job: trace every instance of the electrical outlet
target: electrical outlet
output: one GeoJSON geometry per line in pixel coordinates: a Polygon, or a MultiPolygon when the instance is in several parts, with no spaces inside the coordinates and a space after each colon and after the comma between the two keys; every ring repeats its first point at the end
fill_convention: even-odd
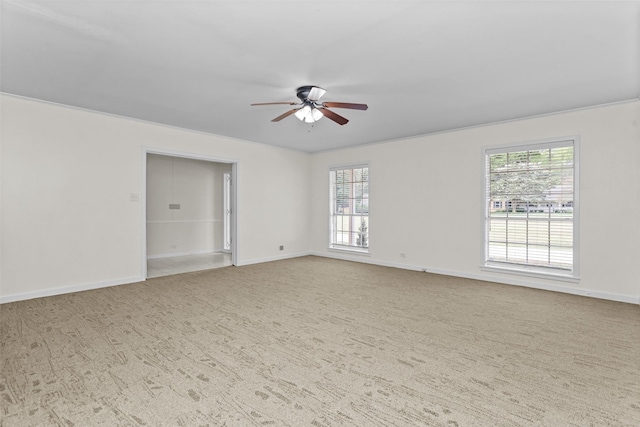
{"type": "Polygon", "coordinates": [[[130,193],[130,198],[128,199],[132,202],[139,202],[139,193],[130,193]]]}
{"type": "Polygon", "coordinates": [[[284,245],[280,245],[279,248],[279,250],[282,250],[280,251],[284,250],[284,245]]]}
{"type": "Polygon", "coordinates": [[[406,254],[404,253],[400,253],[400,258],[406,258],[406,254]]]}

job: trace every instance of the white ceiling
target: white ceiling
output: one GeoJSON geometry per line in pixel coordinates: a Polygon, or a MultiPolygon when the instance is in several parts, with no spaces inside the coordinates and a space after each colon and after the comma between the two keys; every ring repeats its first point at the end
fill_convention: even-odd
{"type": "Polygon", "coordinates": [[[640,2],[595,1],[339,1],[317,0],[278,1],[56,0],[2,0],[1,29],[1,88],[3,92],[195,130],[311,152],[401,138],[638,98],[640,91],[640,2]],[[333,109],[351,121],[343,127],[325,118],[312,127],[291,116],[276,124],[269,121],[292,107],[284,105],[250,107],[252,102],[297,101],[294,90],[301,85],[319,85],[327,90],[324,101],[368,103],[369,111],[333,109]]]}

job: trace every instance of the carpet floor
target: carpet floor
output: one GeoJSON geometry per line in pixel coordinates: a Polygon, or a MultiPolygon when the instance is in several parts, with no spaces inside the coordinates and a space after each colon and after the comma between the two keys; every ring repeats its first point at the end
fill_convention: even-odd
{"type": "Polygon", "coordinates": [[[224,268],[152,279],[145,282],[0,305],[0,424],[4,426],[353,426],[640,426],[640,306],[505,285],[315,257],[304,257],[249,266],[224,268]]]}

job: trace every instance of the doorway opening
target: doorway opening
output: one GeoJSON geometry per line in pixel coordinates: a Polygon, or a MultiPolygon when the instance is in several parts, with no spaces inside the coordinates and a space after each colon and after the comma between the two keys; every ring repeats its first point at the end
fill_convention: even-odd
{"type": "Polygon", "coordinates": [[[236,226],[235,215],[235,191],[234,180],[237,163],[218,159],[180,153],[145,149],[144,160],[145,191],[143,277],[150,278],[228,266],[236,264],[235,235],[236,226]]]}

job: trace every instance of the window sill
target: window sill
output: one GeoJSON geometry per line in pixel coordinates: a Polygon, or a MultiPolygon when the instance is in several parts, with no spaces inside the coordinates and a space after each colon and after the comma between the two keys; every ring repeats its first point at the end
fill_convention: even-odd
{"type": "Polygon", "coordinates": [[[353,247],[335,247],[331,246],[327,249],[332,252],[343,253],[353,254],[366,256],[370,256],[369,248],[365,249],[361,249],[353,247]]]}
{"type": "Polygon", "coordinates": [[[510,274],[552,280],[574,283],[580,283],[580,277],[574,276],[571,272],[563,273],[559,273],[541,270],[541,269],[521,267],[521,268],[510,266],[484,265],[479,267],[482,271],[506,274],[510,274]]]}

